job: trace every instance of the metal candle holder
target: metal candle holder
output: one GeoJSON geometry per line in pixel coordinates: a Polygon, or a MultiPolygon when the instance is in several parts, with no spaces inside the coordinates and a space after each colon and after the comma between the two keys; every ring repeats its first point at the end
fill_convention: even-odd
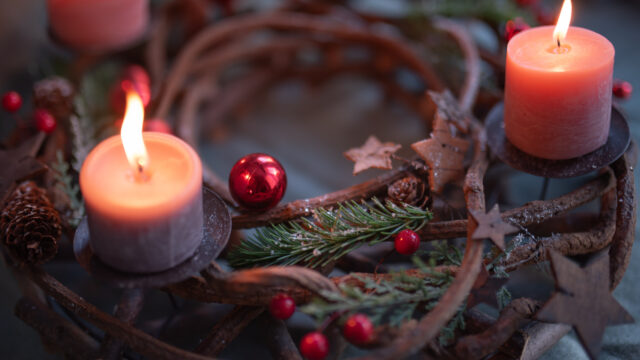
{"type": "Polygon", "coordinates": [[[492,151],[501,160],[513,168],[530,174],[548,178],[566,178],[579,176],[602,168],[612,163],[623,155],[630,142],[630,131],[625,116],[613,105],[612,110],[609,135],[606,144],[588,154],[576,158],[564,160],[552,160],[535,157],[524,152],[509,142],[506,136],[504,126],[504,104],[501,102],[493,107],[486,118],[485,123],[488,144],[492,151]]]}
{"type": "Polygon", "coordinates": [[[203,236],[201,244],[189,258],[173,268],[159,272],[145,274],[124,272],[113,268],[102,262],[93,252],[90,246],[90,238],[87,218],[85,217],[76,230],[73,247],[75,256],[80,265],[87,270],[90,274],[114,287],[125,288],[139,288],[160,287],[181,281],[207,267],[221,252],[225,248],[231,232],[231,217],[225,204],[215,193],[203,188],[203,207],[204,221],[203,236]]]}

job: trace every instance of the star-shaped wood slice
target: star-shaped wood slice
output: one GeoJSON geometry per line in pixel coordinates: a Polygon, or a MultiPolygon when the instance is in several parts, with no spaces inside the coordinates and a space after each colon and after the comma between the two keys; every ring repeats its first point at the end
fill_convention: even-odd
{"type": "Polygon", "coordinates": [[[613,297],[610,290],[610,278],[609,257],[606,253],[593,260],[583,268],[574,262],[555,251],[549,251],[549,256],[554,277],[556,281],[556,291],[536,315],[536,319],[546,322],[570,324],[574,328],[580,341],[590,357],[594,360],[600,351],[604,330],[607,325],[633,323],[633,319],[623,307],[613,297]]]}
{"type": "Polygon", "coordinates": [[[400,149],[401,145],[390,142],[381,143],[375,136],[371,135],[367,140],[364,145],[358,148],[353,148],[345,152],[344,156],[351,161],[355,162],[354,166],[353,175],[357,175],[359,173],[370,168],[376,168],[388,170],[392,168],[391,157],[394,153],[400,149]]]}
{"type": "Polygon", "coordinates": [[[431,134],[430,138],[416,142],[411,145],[412,149],[425,161],[429,169],[429,184],[432,192],[439,193],[443,190],[445,185],[464,176],[464,168],[463,163],[465,154],[469,146],[469,141],[452,136],[446,121],[437,113],[434,121],[434,128],[431,134]]]}
{"type": "Polygon", "coordinates": [[[427,92],[429,96],[435,104],[437,108],[437,113],[440,117],[454,125],[458,130],[464,133],[467,133],[469,129],[468,115],[461,111],[458,103],[449,90],[446,90],[442,92],[429,91],[427,92]]]}
{"type": "Polygon", "coordinates": [[[508,278],[500,278],[490,277],[489,273],[484,266],[483,266],[481,271],[477,278],[467,299],[467,309],[470,309],[479,304],[482,303],[498,308],[499,306],[496,293],[508,282],[508,278]]]}
{"type": "Polygon", "coordinates": [[[40,133],[25,141],[17,148],[6,150],[0,150],[0,178],[0,206],[4,201],[8,195],[14,188],[16,183],[33,177],[46,171],[46,167],[33,157],[39,149],[45,137],[44,133],[40,133]]]}
{"type": "Polygon", "coordinates": [[[500,212],[498,204],[496,204],[489,212],[485,214],[481,212],[471,210],[469,211],[477,223],[478,225],[471,237],[473,239],[480,239],[489,238],[500,250],[504,251],[505,245],[504,236],[513,233],[520,231],[517,227],[503,221],[500,212]]]}

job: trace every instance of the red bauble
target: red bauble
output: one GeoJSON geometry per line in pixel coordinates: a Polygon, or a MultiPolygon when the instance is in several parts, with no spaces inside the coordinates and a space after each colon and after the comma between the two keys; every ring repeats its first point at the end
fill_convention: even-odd
{"type": "Polygon", "coordinates": [[[507,21],[505,25],[505,31],[504,33],[505,39],[508,43],[512,37],[521,32],[530,28],[530,27],[524,20],[520,18],[515,18],[517,19],[507,21]]]}
{"type": "Polygon", "coordinates": [[[145,131],[154,132],[158,132],[168,134],[172,134],[172,131],[170,126],[168,123],[161,119],[151,119],[149,120],[145,120],[143,126],[143,130],[145,131]]]}
{"type": "Polygon", "coordinates": [[[395,238],[395,248],[398,253],[405,255],[410,255],[414,253],[418,250],[420,243],[420,239],[419,235],[415,232],[409,229],[405,229],[397,234],[395,238]]]}
{"type": "Polygon", "coordinates": [[[632,85],[629,82],[620,80],[615,80],[613,84],[613,95],[621,99],[626,99],[630,98],[632,93],[633,89],[632,85]]]}
{"type": "Polygon", "coordinates": [[[343,335],[350,343],[358,345],[366,344],[372,340],[374,327],[371,321],[366,315],[362,314],[354,314],[348,318],[343,327],[343,335]]]}
{"type": "Polygon", "coordinates": [[[145,69],[138,65],[130,65],[125,68],[121,74],[118,80],[110,90],[110,101],[112,109],[118,114],[124,114],[126,106],[126,95],[128,91],[136,91],[141,98],[144,106],[146,107],[150,101],[151,97],[151,85],[149,76],[145,69]]]}
{"type": "Polygon", "coordinates": [[[525,7],[533,5],[537,5],[538,1],[539,0],[517,0],[517,3],[521,6],[525,7]]]}
{"type": "Polygon", "coordinates": [[[302,355],[306,358],[310,360],[323,360],[328,355],[329,351],[329,344],[326,337],[322,333],[318,332],[313,332],[305,335],[302,339],[300,343],[300,350],[302,355]]]}
{"type": "Polygon", "coordinates": [[[291,317],[295,311],[296,307],[295,303],[292,297],[286,294],[282,293],[274,296],[271,301],[269,307],[271,314],[275,317],[279,319],[285,320],[291,317]]]}
{"type": "Polygon", "coordinates": [[[255,153],[242,157],[233,167],[229,176],[229,188],[234,200],[244,207],[251,210],[264,211],[273,207],[280,201],[286,191],[287,180],[285,171],[281,164],[271,156],[260,153],[255,153]]]}
{"type": "Polygon", "coordinates": [[[551,25],[556,23],[556,19],[555,14],[547,10],[540,7],[538,7],[535,11],[536,21],[541,25],[551,25]]]}
{"type": "Polygon", "coordinates": [[[57,122],[55,118],[49,111],[42,109],[36,109],[34,113],[34,119],[36,127],[39,130],[48,134],[53,132],[57,126],[57,122]]]}
{"type": "Polygon", "coordinates": [[[4,109],[8,112],[13,113],[17,112],[20,108],[22,104],[22,98],[17,92],[13,91],[9,91],[4,94],[2,98],[2,105],[4,109]]]}

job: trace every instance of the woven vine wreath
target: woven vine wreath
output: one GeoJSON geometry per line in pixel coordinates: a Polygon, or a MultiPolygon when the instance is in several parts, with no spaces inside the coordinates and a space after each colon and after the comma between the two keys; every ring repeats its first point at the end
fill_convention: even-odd
{"type": "MultiPolygon", "coordinates": [[[[376,259],[363,259],[348,252],[343,254],[347,261],[298,261],[295,266],[265,266],[226,272],[215,261],[198,275],[161,289],[189,300],[236,305],[216,326],[193,352],[177,348],[132,326],[143,304],[144,290],[126,290],[113,316],[103,312],[70,290],[38,266],[21,267],[18,272],[73,314],[89,322],[105,332],[100,345],[77,325],[27,296],[18,302],[16,314],[40,333],[47,345],[76,358],[118,358],[124,347],[151,359],[207,359],[220,353],[243,329],[263,312],[275,294],[289,293],[300,307],[305,304],[330,304],[350,295],[344,291],[358,291],[363,296],[382,283],[407,285],[399,276],[417,285],[413,292],[422,291],[425,282],[443,278],[447,285],[420,318],[376,327],[374,339],[364,347],[370,349],[362,358],[399,359],[420,352],[424,357],[482,358],[488,355],[536,358],[572,328],[532,321],[543,307],[542,320],[554,322],[554,309],[527,298],[513,299],[495,320],[474,309],[464,311],[465,305],[489,300],[499,288],[496,272],[512,272],[525,265],[551,260],[559,288],[568,265],[561,255],[592,254],[607,248],[605,256],[589,266],[608,266],[610,271],[601,273],[609,287],[589,287],[594,302],[605,301],[622,277],[627,266],[634,237],[635,209],[633,173],[634,155],[630,151],[585,184],[555,199],[534,201],[501,213],[497,207],[487,210],[483,180],[491,164],[483,124],[471,114],[479,90],[480,56],[464,27],[444,18],[433,22],[435,28],[450,35],[457,42],[465,58],[465,78],[456,101],[437,74],[403,38],[380,31],[376,25],[394,26],[390,20],[361,15],[349,9],[326,5],[303,6],[299,4],[273,12],[233,17],[202,29],[183,46],[168,68],[166,59],[167,33],[173,22],[165,7],[147,45],[147,61],[155,89],[151,116],[164,119],[175,113],[175,133],[196,148],[199,134],[211,130],[232,109],[284,79],[298,78],[317,83],[341,73],[356,73],[377,80],[386,90],[413,108],[433,131],[428,140],[417,139],[413,147],[421,159],[405,160],[405,165],[362,183],[318,197],[293,201],[259,214],[242,212],[233,201],[226,185],[210,168],[204,167],[204,184],[220,195],[235,212],[232,225],[235,230],[299,223],[305,218],[336,209],[373,209],[394,207],[401,212],[411,208],[426,217],[429,210],[422,208],[459,174],[462,179],[467,219],[422,221],[418,233],[423,241],[466,238],[465,248],[458,265],[432,266],[424,264],[397,274],[379,273],[376,259]],[[600,214],[583,218],[594,223],[591,229],[561,232],[547,237],[533,237],[508,244],[508,256],[500,255],[506,234],[519,231],[531,235],[528,228],[541,223],[562,223],[568,211],[600,198],[600,214]],[[429,187],[417,192],[417,206],[381,201],[397,184],[414,180],[429,187]],[[464,168],[441,167],[429,140],[463,153],[462,141],[469,145],[464,168]],[[396,83],[395,70],[408,69],[422,81],[425,89],[416,95],[396,83]],[[357,268],[368,271],[330,278],[325,276],[335,267],[350,272],[357,268]],[[300,53],[311,51],[322,55],[310,64],[301,60],[300,53]],[[240,75],[229,79],[224,69],[242,64],[240,75]],[[348,57],[351,49],[365,49],[367,59],[348,57]],[[488,256],[483,250],[486,238],[496,245],[488,256]],[[450,326],[464,316],[467,324],[465,330],[450,326]],[[453,332],[448,340],[438,344],[443,328],[453,332]],[[206,116],[199,116],[204,102],[208,103],[206,116]]],[[[274,358],[296,359],[301,357],[283,322],[270,317],[265,324],[274,358]]],[[[240,249],[251,240],[238,235],[230,242],[227,255],[232,264],[252,265],[250,257],[238,262],[233,256],[244,256],[240,249]]],[[[561,320],[575,326],[592,357],[599,351],[600,338],[566,318],[561,320]]],[[[345,346],[340,336],[331,337],[331,346],[337,357],[345,346]]],[[[628,319],[620,311],[611,316],[617,323],[628,319]]],[[[25,296],[36,289],[26,286],[25,296]]],[[[389,240],[389,234],[375,240],[389,240]]],[[[577,275],[581,268],[571,268],[577,275]]]]}

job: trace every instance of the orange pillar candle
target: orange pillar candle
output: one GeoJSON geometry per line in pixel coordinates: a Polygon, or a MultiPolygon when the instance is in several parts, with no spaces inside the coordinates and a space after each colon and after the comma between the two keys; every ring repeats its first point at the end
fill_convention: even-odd
{"type": "Polygon", "coordinates": [[[75,49],[86,51],[94,51],[98,52],[116,50],[127,46],[140,38],[147,29],[149,20],[149,7],[148,0],[47,0],[47,7],[50,26],[53,33],[63,44],[75,49]]]}
{"type": "Polygon", "coordinates": [[[201,243],[203,234],[202,167],[198,155],[190,146],[180,139],[171,135],[159,133],[142,133],[143,105],[136,92],[127,95],[127,108],[121,134],[107,139],[96,146],[85,160],[80,173],[80,185],[87,211],[91,247],[94,253],[105,263],[116,269],[129,272],[144,273],[156,272],[168,269],[187,259],[201,243]]]}
{"type": "Polygon", "coordinates": [[[571,8],[570,1],[566,0],[556,27],[546,26],[526,30],[513,37],[507,47],[504,120],[506,136],[512,144],[528,154],[545,159],[569,159],[584,155],[597,149],[606,143],[609,130],[611,112],[612,78],[615,51],[613,45],[604,37],[590,30],[569,26],[571,8]]]}

